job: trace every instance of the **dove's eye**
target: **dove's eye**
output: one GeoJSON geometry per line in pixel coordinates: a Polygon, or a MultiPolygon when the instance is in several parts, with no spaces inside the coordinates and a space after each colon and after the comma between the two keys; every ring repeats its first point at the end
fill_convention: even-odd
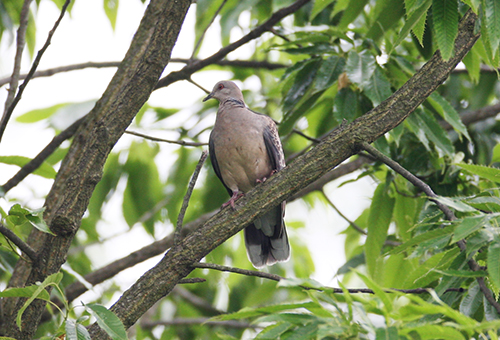
{"type": "Polygon", "coordinates": [[[218,88],[220,89],[218,90],[222,90],[224,87],[224,85],[223,84],[219,84],[218,88]]]}

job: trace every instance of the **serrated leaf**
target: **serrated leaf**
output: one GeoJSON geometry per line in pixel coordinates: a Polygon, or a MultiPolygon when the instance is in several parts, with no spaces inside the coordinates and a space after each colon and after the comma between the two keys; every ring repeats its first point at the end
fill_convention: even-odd
{"type": "Polygon", "coordinates": [[[460,303],[459,310],[462,314],[467,315],[465,316],[473,317],[482,305],[483,299],[483,295],[481,291],[477,282],[473,282],[470,286],[465,296],[460,303]]]}
{"type": "Polygon", "coordinates": [[[392,218],[393,209],[395,200],[387,194],[385,183],[382,183],[377,186],[373,196],[368,219],[368,231],[365,246],[365,256],[368,272],[374,278],[377,259],[380,257],[382,248],[387,236],[387,231],[392,218]]]}
{"type": "Polygon", "coordinates": [[[489,275],[490,280],[497,289],[500,287],[500,243],[498,239],[494,239],[494,241],[489,245],[488,250],[487,268],[489,275]]]}
{"type": "Polygon", "coordinates": [[[279,339],[280,336],[286,331],[293,327],[295,327],[296,326],[292,324],[287,322],[281,322],[271,325],[270,325],[265,328],[259,333],[255,339],[279,339]]]}
{"type": "Polygon", "coordinates": [[[483,178],[489,180],[493,182],[500,182],[500,169],[485,166],[472,164],[467,164],[461,163],[459,164],[455,164],[459,167],[483,178]]]}
{"type": "Polygon", "coordinates": [[[417,111],[409,117],[415,118],[419,128],[422,129],[428,139],[433,142],[440,157],[446,155],[451,157],[454,152],[454,148],[452,143],[447,133],[438,123],[431,112],[425,111],[426,112],[417,111]]]}
{"type": "Polygon", "coordinates": [[[469,140],[471,140],[466,127],[463,123],[461,119],[459,114],[448,101],[436,92],[434,92],[428,99],[429,102],[442,118],[452,126],[459,135],[463,135],[469,140]]]}
{"type": "Polygon", "coordinates": [[[443,204],[448,206],[449,207],[461,212],[476,212],[477,210],[471,206],[463,202],[462,201],[461,199],[441,196],[438,196],[434,198],[433,199],[438,201],[443,204]]]}
{"type": "Polygon", "coordinates": [[[432,0],[426,0],[421,2],[420,2],[419,6],[411,11],[407,16],[407,20],[406,20],[404,25],[400,32],[399,31],[398,37],[392,47],[390,55],[398,45],[407,37],[410,32],[421,20],[425,20],[426,14],[432,3],[432,0]]]}
{"type": "MultiPolygon", "coordinates": [[[[57,173],[51,165],[44,161],[38,168],[30,173],[49,179],[54,179],[57,173]]],[[[27,157],[21,156],[0,156],[0,163],[18,166],[22,168],[25,165],[31,161],[31,159],[27,157]]]]}
{"type": "Polygon", "coordinates": [[[283,100],[283,110],[285,113],[285,120],[287,116],[295,106],[302,98],[312,83],[314,79],[318,69],[318,65],[321,60],[313,59],[302,67],[297,73],[293,84],[287,93],[283,100]]]}
{"type": "Polygon", "coordinates": [[[478,230],[481,229],[490,218],[486,215],[482,215],[478,216],[468,216],[459,221],[457,226],[453,235],[452,241],[453,243],[463,239],[478,230]]]}
{"type": "Polygon", "coordinates": [[[454,230],[454,226],[447,226],[449,227],[441,228],[437,229],[423,233],[414,237],[410,240],[386,253],[386,255],[393,254],[399,254],[410,248],[423,242],[431,240],[442,237],[446,235],[452,234],[454,230]]]}
{"type": "Polygon", "coordinates": [[[407,334],[411,331],[417,332],[421,339],[431,339],[454,340],[458,340],[465,339],[464,335],[459,331],[451,327],[449,327],[438,325],[424,324],[414,328],[406,328],[402,334],[407,334]]]}
{"type": "Polygon", "coordinates": [[[89,313],[96,318],[96,320],[100,328],[106,332],[113,340],[124,340],[128,339],[126,331],[124,326],[122,322],[117,315],[103,306],[98,304],[85,304],[84,306],[89,313]]]}
{"type": "Polygon", "coordinates": [[[44,290],[48,287],[52,285],[58,285],[64,275],[60,272],[57,272],[48,276],[41,284],[37,285],[33,293],[24,304],[18,312],[16,319],[16,324],[20,330],[22,327],[22,316],[24,312],[28,307],[35,299],[40,298],[38,297],[45,294],[42,292],[48,293],[44,290]]]}
{"type": "Polygon", "coordinates": [[[495,55],[500,43],[500,2],[497,0],[483,0],[482,3],[483,3],[484,15],[483,17],[484,23],[483,27],[487,30],[487,35],[489,39],[489,44],[491,47],[492,55],[495,55]]]}
{"type": "Polygon", "coordinates": [[[442,58],[446,61],[453,56],[454,50],[454,44],[458,31],[458,1],[454,0],[433,0],[432,3],[433,21],[437,45],[440,50],[442,58]]]}
{"type": "Polygon", "coordinates": [[[89,333],[86,328],[86,327],[81,324],[76,322],[75,320],[67,319],[65,324],[66,338],[68,340],[91,340],[90,334],[89,333]]]}
{"type": "Polygon", "coordinates": [[[469,76],[474,84],[478,84],[480,78],[481,68],[481,59],[474,46],[467,54],[462,61],[466,67],[469,76]]]}

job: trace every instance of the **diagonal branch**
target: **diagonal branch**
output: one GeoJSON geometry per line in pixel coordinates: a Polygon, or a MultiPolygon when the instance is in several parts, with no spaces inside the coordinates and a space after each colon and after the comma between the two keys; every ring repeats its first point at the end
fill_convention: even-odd
{"type": "MultiPolygon", "coordinates": [[[[353,122],[334,131],[308,153],[299,157],[291,164],[265,182],[257,186],[236,202],[236,210],[225,208],[211,218],[200,228],[183,239],[178,246],[173,247],[156,266],[147,272],[132,285],[110,309],[122,320],[126,328],[134,324],[140,316],[175,287],[179,280],[188,275],[193,269],[192,265],[200,260],[230,237],[243,229],[260,215],[264,214],[281,202],[327,173],[331,169],[359,151],[359,143],[364,142],[372,142],[401,123],[405,119],[440,85],[444,82],[451,72],[473,46],[480,35],[474,31],[477,16],[470,10],[465,14],[460,23],[455,45],[455,55],[447,61],[443,60],[438,52],[406,83],[391,96],[377,107],[353,122]]],[[[98,339],[107,337],[95,324],[88,329],[92,337],[98,339]]]]}
{"type": "Polygon", "coordinates": [[[0,142],[5,131],[6,127],[14,109],[21,98],[24,90],[35,72],[38,66],[43,55],[50,44],[52,37],[59,25],[66,12],[66,10],[72,0],[66,0],[61,10],[61,12],[52,29],[50,30],[46,41],[42,48],[38,51],[37,55],[29,72],[23,83],[19,87],[17,94],[9,106],[5,111],[0,124],[0,142]]]}

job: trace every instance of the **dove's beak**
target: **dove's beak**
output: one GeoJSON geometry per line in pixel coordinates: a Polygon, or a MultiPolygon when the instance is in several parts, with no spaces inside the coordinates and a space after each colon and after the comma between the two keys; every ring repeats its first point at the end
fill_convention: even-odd
{"type": "Polygon", "coordinates": [[[203,103],[204,102],[212,98],[213,96],[213,95],[211,92],[208,96],[203,99],[203,103]]]}

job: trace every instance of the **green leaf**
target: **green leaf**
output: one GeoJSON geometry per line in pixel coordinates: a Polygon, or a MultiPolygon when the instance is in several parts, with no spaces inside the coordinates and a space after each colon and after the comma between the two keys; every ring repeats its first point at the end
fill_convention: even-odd
{"type": "MultiPolygon", "coordinates": [[[[31,159],[27,157],[21,156],[0,156],[0,163],[18,166],[22,168],[25,165],[31,161],[31,159]]],[[[54,179],[57,173],[51,165],[44,161],[36,170],[31,173],[48,179],[54,179]]]]}
{"type": "Polygon", "coordinates": [[[345,59],[334,55],[329,57],[321,62],[321,66],[319,68],[314,81],[314,92],[318,92],[326,89],[332,86],[337,80],[340,75],[343,71],[346,63],[345,59]]]}
{"type": "Polygon", "coordinates": [[[483,27],[487,30],[487,35],[489,39],[489,45],[491,46],[492,54],[493,56],[499,47],[500,43],[500,2],[497,0],[483,0],[482,2],[484,11],[484,15],[483,17],[484,23],[483,27]]]}
{"type": "Polygon", "coordinates": [[[86,328],[86,327],[81,324],[76,322],[75,320],[67,319],[65,324],[66,338],[68,340],[91,340],[90,334],[88,332],[86,328]]]}
{"type": "Polygon", "coordinates": [[[497,289],[500,287],[500,244],[499,239],[494,239],[494,241],[489,245],[488,249],[487,270],[488,268],[489,277],[491,281],[497,289]]]}
{"type": "Polygon", "coordinates": [[[277,339],[286,331],[293,327],[296,327],[292,324],[287,322],[281,322],[274,324],[270,325],[265,328],[259,333],[255,339],[273,339],[271,340],[277,339]]]}
{"type": "MultiPolygon", "coordinates": [[[[418,2],[418,8],[412,9],[409,15],[407,12],[407,19],[403,27],[399,33],[396,41],[393,45],[392,50],[390,51],[390,55],[398,45],[407,37],[410,32],[421,20],[425,20],[427,12],[430,7],[432,3],[432,0],[427,0],[418,2]]],[[[421,37],[418,41],[422,44],[421,37]]]]}
{"type": "Polygon", "coordinates": [[[284,98],[283,103],[283,110],[285,113],[284,121],[286,117],[300,100],[302,99],[307,90],[308,90],[314,79],[318,69],[318,64],[322,61],[317,59],[313,59],[307,63],[298,71],[293,84],[288,92],[284,98]]]}
{"type": "Polygon", "coordinates": [[[452,126],[459,135],[463,135],[470,141],[471,139],[469,135],[466,127],[463,123],[458,113],[451,105],[448,101],[436,92],[434,91],[428,99],[429,102],[442,118],[452,126]]]}
{"type": "Polygon", "coordinates": [[[354,51],[349,52],[349,53],[345,69],[349,79],[351,82],[357,85],[362,89],[366,86],[371,83],[371,78],[375,71],[377,65],[374,56],[365,50],[364,52],[358,53],[354,51]]]}
{"type": "Polygon", "coordinates": [[[32,123],[37,122],[41,120],[49,118],[51,116],[63,107],[68,105],[71,103],[62,103],[49,107],[40,109],[36,109],[25,113],[16,118],[16,121],[22,123],[32,123]]]}
{"type": "MultiPolygon", "coordinates": [[[[1,292],[0,293],[0,297],[20,297],[29,298],[33,296],[36,290],[37,291],[39,287],[40,286],[34,285],[33,285],[21,288],[8,288],[1,292]]],[[[48,292],[44,290],[40,292],[36,298],[41,300],[50,301],[50,296],[48,292]]]]}
{"type": "Polygon", "coordinates": [[[382,101],[386,99],[392,94],[391,87],[390,83],[382,71],[380,67],[376,67],[376,68],[371,78],[369,83],[367,83],[364,89],[364,92],[372,102],[374,106],[378,106],[382,101]]]}
{"type": "Polygon", "coordinates": [[[499,183],[500,181],[500,169],[480,165],[459,163],[461,164],[455,164],[459,167],[471,173],[488,180],[499,183]]]}
{"type": "Polygon", "coordinates": [[[376,331],[376,336],[375,340],[399,340],[398,331],[396,327],[390,327],[386,328],[377,328],[376,331]]]}
{"type": "Polygon", "coordinates": [[[335,97],[334,102],[334,115],[337,121],[343,121],[343,119],[348,120],[346,121],[351,122],[357,117],[359,110],[359,98],[358,94],[348,87],[346,87],[338,91],[335,97]]]}
{"type": "Polygon", "coordinates": [[[423,233],[414,237],[410,240],[386,253],[386,255],[391,254],[398,254],[403,252],[409,248],[413,246],[417,245],[423,242],[431,240],[442,237],[446,235],[452,234],[454,230],[454,226],[447,226],[449,227],[441,228],[437,229],[423,233]]]}
{"type": "Polygon", "coordinates": [[[370,13],[371,21],[371,26],[366,34],[366,38],[371,39],[377,42],[395,25],[400,21],[404,14],[404,2],[400,0],[380,0],[375,2],[375,5],[373,9],[370,13]]]}
{"type": "Polygon", "coordinates": [[[478,281],[474,281],[471,285],[467,291],[467,293],[460,303],[459,310],[462,314],[470,317],[474,317],[474,316],[482,305],[483,299],[483,295],[477,282],[478,281]]]}
{"type": "Polygon", "coordinates": [[[378,285],[372,280],[368,277],[358,272],[357,271],[357,275],[361,278],[368,288],[372,290],[377,297],[381,299],[383,303],[387,313],[387,316],[394,309],[393,304],[390,298],[386,292],[378,285]]]}
{"type": "Polygon", "coordinates": [[[365,244],[365,255],[368,272],[372,278],[375,276],[376,262],[380,256],[382,247],[386,239],[388,228],[392,218],[394,203],[395,200],[388,195],[386,188],[385,183],[382,183],[377,186],[373,196],[368,219],[368,232],[365,244]]]}
{"type": "Polygon", "coordinates": [[[457,198],[446,197],[442,196],[440,196],[433,198],[433,199],[438,201],[443,204],[448,206],[449,207],[461,212],[476,212],[477,210],[469,205],[463,202],[462,201],[461,199],[457,198]]]}
{"type": "Polygon", "coordinates": [[[460,277],[473,278],[480,277],[484,277],[488,274],[484,271],[480,271],[460,270],[442,270],[434,269],[434,271],[440,274],[447,276],[460,277]]]}
{"type": "Polygon", "coordinates": [[[500,162],[500,143],[496,145],[495,146],[493,149],[492,156],[492,163],[496,163],[500,162]]]}
{"type": "Polygon", "coordinates": [[[471,234],[480,229],[486,224],[490,217],[486,215],[480,215],[478,216],[468,216],[458,221],[457,220],[458,224],[453,235],[452,241],[453,243],[458,241],[464,239],[471,234]]]}
{"type": "Polygon", "coordinates": [[[340,29],[346,29],[348,25],[356,19],[358,15],[362,12],[365,5],[367,4],[368,0],[351,0],[345,10],[338,25],[340,29]]]}
{"type": "Polygon", "coordinates": [[[20,330],[22,326],[22,316],[24,312],[33,301],[46,293],[47,293],[46,288],[52,285],[58,285],[64,275],[60,272],[57,272],[48,276],[42,283],[37,286],[33,293],[24,304],[18,312],[16,319],[16,324],[20,330]]]}
{"type": "Polygon", "coordinates": [[[91,315],[95,317],[100,328],[104,330],[113,340],[124,340],[128,339],[125,328],[121,320],[114,313],[103,306],[98,304],[88,304],[84,305],[86,309],[91,315]]]}
{"type": "Polygon", "coordinates": [[[104,11],[111,25],[113,30],[115,30],[117,16],[119,4],[119,0],[103,0],[103,3],[104,11]]]}
{"type": "Polygon", "coordinates": [[[438,325],[424,324],[414,328],[408,328],[404,329],[401,333],[403,335],[407,334],[411,331],[418,333],[420,339],[431,339],[454,340],[458,340],[465,339],[464,335],[459,331],[451,327],[449,327],[438,325]]]}
{"type": "Polygon", "coordinates": [[[420,126],[424,131],[429,140],[433,142],[436,147],[438,152],[441,156],[446,155],[451,157],[454,152],[454,148],[452,143],[449,138],[448,134],[441,126],[434,117],[432,113],[427,111],[420,114],[417,112],[413,113],[419,118],[420,122],[420,126]]]}
{"type": "Polygon", "coordinates": [[[310,19],[311,21],[321,12],[328,6],[336,0],[315,0],[314,3],[313,8],[310,15],[310,19]]]}
{"type": "Polygon", "coordinates": [[[447,60],[453,56],[454,50],[454,42],[458,32],[458,1],[454,0],[433,0],[432,3],[433,20],[436,40],[438,48],[440,49],[441,55],[444,60],[447,60]]]}
{"type": "Polygon", "coordinates": [[[21,207],[19,204],[15,204],[9,211],[9,215],[7,216],[7,220],[15,226],[22,225],[26,223],[30,223],[34,227],[43,232],[55,235],[50,229],[43,219],[43,213],[45,208],[35,210],[31,210],[26,208],[21,207]]]}

